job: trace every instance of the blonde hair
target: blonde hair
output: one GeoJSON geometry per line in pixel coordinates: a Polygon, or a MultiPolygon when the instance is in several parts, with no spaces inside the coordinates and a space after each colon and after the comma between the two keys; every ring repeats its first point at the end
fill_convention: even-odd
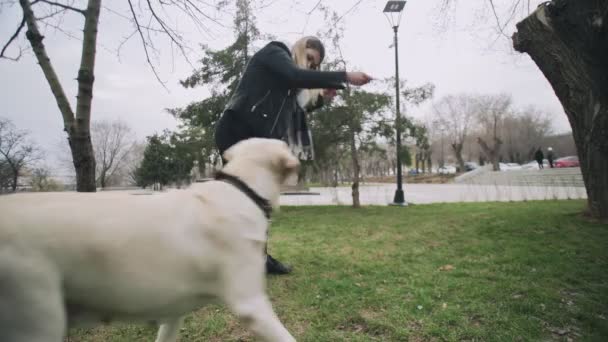
{"type": "MultiPolygon", "coordinates": [[[[298,67],[305,69],[311,69],[307,58],[306,49],[309,48],[313,48],[319,51],[322,60],[324,56],[324,50],[318,38],[311,36],[306,36],[296,41],[291,50],[293,60],[298,67]],[[314,41],[316,44],[310,44],[310,41],[314,41]],[[320,45],[320,49],[316,47],[320,45]]],[[[298,94],[298,103],[304,110],[309,106],[314,105],[312,101],[316,101],[319,95],[321,95],[323,91],[322,89],[301,89],[298,94]]]]}

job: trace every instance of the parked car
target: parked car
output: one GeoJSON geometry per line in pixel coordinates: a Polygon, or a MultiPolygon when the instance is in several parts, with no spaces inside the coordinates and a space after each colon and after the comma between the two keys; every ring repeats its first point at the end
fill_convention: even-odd
{"type": "Polygon", "coordinates": [[[438,168],[438,173],[441,174],[453,174],[457,173],[457,170],[455,166],[450,165],[446,165],[446,166],[438,168]]]}
{"type": "Polygon", "coordinates": [[[578,157],[576,156],[570,156],[566,157],[560,158],[554,161],[554,166],[557,168],[575,167],[579,167],[580,166],[578,157]]]}
{"type": "Polygon", "coordinates": [[[499,164],[500,171],[504,171],[521,170],[522,168],[522,166],[520,164],[514,163],[499,163],[499,164]]]}
{"type": "Polygon", "coordinates": [[[465,162],[465,170],[466,172],[474,170],[480,167],[479,166],[477,163],[473,162],[465,162]]]}

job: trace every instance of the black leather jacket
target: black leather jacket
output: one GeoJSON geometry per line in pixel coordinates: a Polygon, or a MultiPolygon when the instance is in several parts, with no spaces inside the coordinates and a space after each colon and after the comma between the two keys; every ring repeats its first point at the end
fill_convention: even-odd
{"type": "Polygon", "coordinates": [[[238,85],[229,102],[223,115],[230,111],[236,121],[248,126],[247,131],[251,132],[252,137],[282,138],[285,131],[285,118],[297,109],[296,97],[297,89],[304,88],[312,89],[319,88],[327,88],[342,89],[346,78],[346,72],[328,72],[302,69],[295,64],[288,48],[285,44],[273,41],[252,56],[238,85]]]}

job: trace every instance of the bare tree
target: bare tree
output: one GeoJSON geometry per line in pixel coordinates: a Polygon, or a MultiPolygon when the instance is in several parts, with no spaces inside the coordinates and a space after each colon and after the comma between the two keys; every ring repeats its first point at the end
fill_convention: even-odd
{"type": "Polygon", "coordinates": [[[51,177],[51,170],[47,167],[41,166],[37,167],[31,171],[30,179],[30,183],[33,191],[43,192],[54,191],[58,191],[61,189],[62,185],[51,177]]]}
{"type": "MultiPolygon", "coordinates": [[[[478,1],[486,6],[490,11],[500,38],[507,38],[511,35],[509,31],[515,21],[521,20],[516,26],[516,31],[512,36],[513,47],[519,52],[526,53],[531,57],[552,86],[564,109],[572,128],[587,192],[589,210],[592,216],[608,221],[608,139],[605,138],[608,133],[608,47],[608,2],[604,0],[573,0],[529,1],[513,0],[500,2],[508,7],[503,11],[497,8],[495,0],[478,1]]],[[[442,0],[443,6],[440,12],[444,15],[454,7],[456,0],[442,0]]]]}
{"type": "Polygon", "coordinates": [[[587,192],[589,208],[592,216],[608,220],[608,138],[608,94],[606,90],[608,86],[608,2],[593,0],[554,0],[545,2],[526,18],[517,24],[517,31],[513,36],[513,43],[516,50],[529,54],[548,80],[563,106],[571,124],[587,192]]]}
{"type": "Polygon", "coordinates": [[[545,139],[551,132],[551,125],[550,114],[542,111],[532,106],[516,111],[510,111],[503,120],[502,139],[504,143],[504,150],[507,158],[510,162],[523,163],[533,159],[533,154],[543,143],[545,139]]]}
{"type": "Polygon", "coordinates": [[[19,178],[26,167],[40,158],[39,150],[35,144],[29,141],[28,136],[28,132],[24,131],[18,130],[10,120],[0,118],[0,176],[5,179],[0,179],[0,184],[5,190],[9,189],[14,192],[17,188],[19,178]]]}
{"type": "MultiPolygon", "coordinates": [[[[27,28],[25,35],[30,45],[55,98],[63,119],[64,129],[68,136],[74,167],[76,171],[77,191],[92,192],[96,191],[95,162],[90,130],[91,113],[97,44],[97,38],[99,19],[102,8],[130,22],[134,31],[118,46],[117,53],[127,40],[134,36],[140,37],[147,62],[158,80],[163,84],[151,60],[151,54],[158,53],[152,37],[163,36],[170,40],[172,48],[177,49],[188,61],[186,47],[182,35],[169,25],[168,10],[173,9],[182,14],[181,18],[190,19],[200,30],[208,30],[205,21],[214,19],[207,15],[203,8],[215,6],[200,0],[172,0],[168,1],[154,0],[139,1],[134,5],[134,0],[127,0],[128,9],[115,10],[103,5],[101,0],[88,0],[86,8],[77,8],[74,1],[18,0],[23,16],[14,33],[0,51],[0,58],[17,60],[21,57],[23,50],[20,46],[16,56],[9,56],[9,46],[17,40],[23,29],[27,28]],[[71,37],[76,37],[63,29],[63,16],[66,12],[84,17],[82,36],[77,38],[82,40],[82,53],[77,77],[78,91],[75,109],[68,99],[49,57],[44,42],[44,35],[40,28],[41,24],[65,33],[71,37]]],[[[4,1],[10,4],[15,1],[4,1]]]]}
{"type": "Polygon", "coordinates": [[[476,103],[475,113],[479,124],[480,124],[483,136],[478,136],[477,141],[486,156],[492,163],[494,171],[499,171],[500,151],[503,141],[501,138],[501,130],[503,125],[503,121],[505,117],[509,112],[511,104],[511,97],[502,93],[501,95],[487,95],[479,97],[476,103]]]}
{"type": "Polygon", "coordinates": [[[134,135],[130,127],[123,121],[118,120],[112,121],[103,120],[105,121],[93,121],[91,128],[91,132],[95,155],[96,162],[96,176],[97,174],[96,184],[103,188],[118,180],[117,176],[125,173],[129,156],[133,149],[135,142],[134,135]]]}
{"type": "Polygon", "coordinates": [[[476,100],[474,96],[465,94],[459,95],[448,95],[439,100],[438,102],[433,104],[434,114],[436,116],[438,124],[447,132],[448,139],[450,139],[450,145],[459,165],[461,171],[465,168],[462,152],[467,137],[472,127],[475,111],[476,100]]]}

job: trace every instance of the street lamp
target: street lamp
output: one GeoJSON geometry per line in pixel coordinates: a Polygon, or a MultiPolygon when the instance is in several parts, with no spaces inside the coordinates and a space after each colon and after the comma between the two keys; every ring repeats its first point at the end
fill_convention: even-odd
{"type": "Polygon", "coordinates": [[[397,161],[397,189],[394,196],[393,204],[398,205],[407,205],[404,199],[404,195],[402,187],[402,175],[401,154],[400,109],[399,75],[398,60],[398,29],[402,14],[406,1],[388,1],[383,11],[394,31],[395,66],[395,77],[396,99],[396,118],[395,122],[396,128],[396,139],[397,161]]]}

